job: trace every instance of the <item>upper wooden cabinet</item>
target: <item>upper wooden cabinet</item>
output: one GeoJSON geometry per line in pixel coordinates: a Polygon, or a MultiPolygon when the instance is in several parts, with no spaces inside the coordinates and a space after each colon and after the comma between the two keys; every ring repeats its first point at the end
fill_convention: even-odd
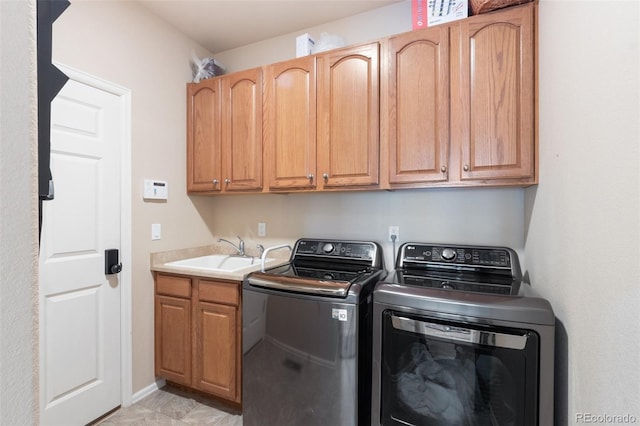
{"type": "Polygon", "coordinates": [[[187,85],[187,188],[189,192],[210,192],[253,191],[262,189],[262,68],[257,68],[187,85]]]}
{"type": "Polygon", "coordinates": [[[320,188],[332,188],[348,186],[358,186],[377,185],[379,174],[379,56],[380,44],[376,42],[364,45],[332,51],[318,55],[317,113],[318,119],[318,171],[321,175],[318,180],[320,188]]]}
{"type": "Polygon", "coordinates": [[[386,128],[387,132],[384,145],[388,150],[387,158],[388,162],[388,179],[390,184],[411,184],[446,181],[448,177],[449,135],[449,34],[446,25],[395,36],[389,38],[387,44],[386,89],[382,92],[386,99],[383,120],[387,120],[386,128]]]}
{"type": "Polygon", "coordinates": [[[222,131],[223,191],[235,191],[258,190],[262,188],[262,91],[263,85],[261,67],[241,72],[230,74],[221,78],[222,106],[222,131]]]}
{"type": "Polygon", "coordinates": [[[274,192],[358,189],[390,189],[407,187],[529,185],[537,183],[536,27],[537,1],[437,26],[388,37],[374,42],[335,50],[223,76],[188,85],[188,190],[193,193],[274,192]]]}
{"type": "Polygon", "coordinates": [[[293,60],[270,65],[265,68],[264,113],[264,126],[265,172],[268,188],[273,190],[294,189],[312,189],[316,187],[316,64],[315,57],[309,56],[293,60]]]}
{"type": "Polygon", "coordinates": [[[191,83],[187,85],[187,190],[191,192],[204,192],[219,191],[222,178],[221,141],[221,110],[220,79],[208,79],[197,84],[191,83]]]}
{"type": "Polygon", "coordinates": [[[468,181],[499,180],[503,183],[536,183],[535,156],[535,30],[534,25],[536,2],[524,5],[470,18],[451,26],[451,66],[452,70],[451,101],[452,145],[459,150],[453,158],[457,161],[451,166],[456,168],[456,178],[463,182],[468,181]]]}

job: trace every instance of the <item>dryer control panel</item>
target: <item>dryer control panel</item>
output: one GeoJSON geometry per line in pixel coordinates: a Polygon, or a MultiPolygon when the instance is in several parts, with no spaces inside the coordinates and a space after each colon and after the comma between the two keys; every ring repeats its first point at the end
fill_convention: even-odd
{"type": "Polygon", "coordinates": [[[517,256],[512,249],[501,247],[450,245],[429,244],[421,243],[406,243],[401,246],[397,268],[412,267],[430,269],[449,269],[474,270],[479,269],[486,270],[494,270],[499,273],[509,272],[513,274],[518,271],[511,271],[513,267],[518,268],[517,256]]]}

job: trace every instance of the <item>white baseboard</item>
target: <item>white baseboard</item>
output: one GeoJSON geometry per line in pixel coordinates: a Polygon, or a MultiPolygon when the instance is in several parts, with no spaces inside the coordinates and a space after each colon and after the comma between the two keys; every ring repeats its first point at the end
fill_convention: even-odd
{"type": "Polygon", "coordinates": [[[166,382],[164,379],[158,379],[157,381],[144,388],[137,392],[132,395],[132,405],[138,402],[159,389],[165,386],[166,382]]]}

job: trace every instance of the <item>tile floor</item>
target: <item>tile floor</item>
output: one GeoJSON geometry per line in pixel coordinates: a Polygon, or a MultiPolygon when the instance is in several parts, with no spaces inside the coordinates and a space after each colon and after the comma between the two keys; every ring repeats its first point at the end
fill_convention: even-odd
{"type": "Polygon", "coordinates": [[[120,409],[96,424],[100,426],[122,425],[151,426],[176,426],[199,425],[226,426],[242,426],[242,416],[234,409],[203,397],[199,395],[188,393],[172,386],[165,386],[130,407],[120,409]]]}

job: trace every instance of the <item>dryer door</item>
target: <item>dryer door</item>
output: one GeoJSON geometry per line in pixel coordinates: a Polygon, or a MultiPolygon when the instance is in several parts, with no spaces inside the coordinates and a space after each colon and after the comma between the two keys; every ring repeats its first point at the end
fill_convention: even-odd
{"type": "Polygon", "coordinates": [[[531,426],[537,425],[538,386],[538,336],[534,331],[481,326],[473,324],[410,315],[387,310],[383,313],[381,414],[383,425],[421,425],[425,426],[470,425],[531,426]]]}

